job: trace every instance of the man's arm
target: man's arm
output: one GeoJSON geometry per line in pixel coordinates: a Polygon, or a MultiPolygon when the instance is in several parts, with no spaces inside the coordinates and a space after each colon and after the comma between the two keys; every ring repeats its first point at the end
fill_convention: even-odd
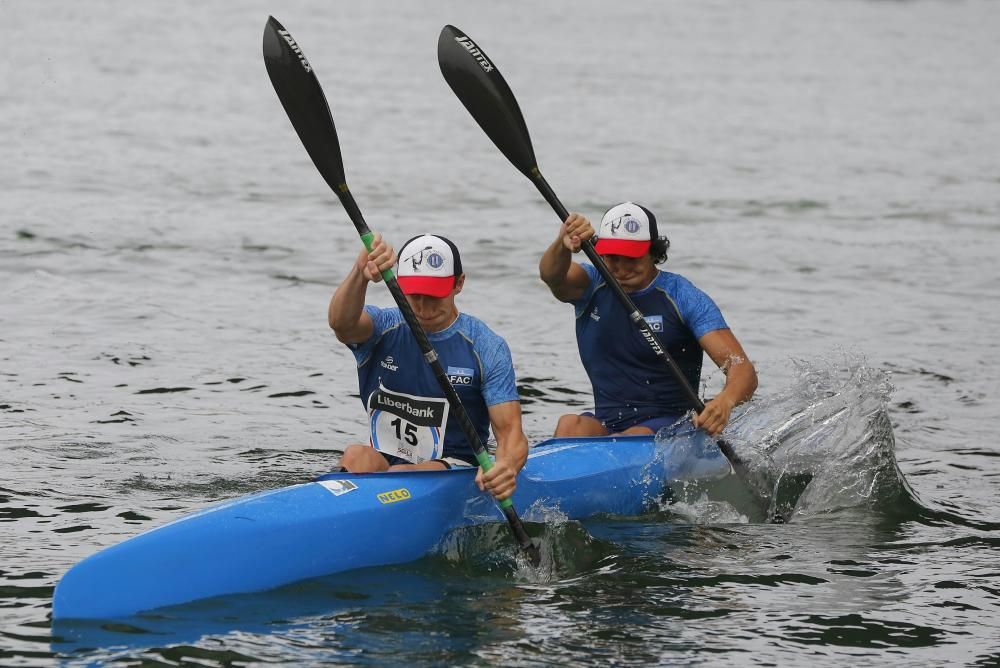
{"type": "Polygon", "coordinates": [[[381,235],[376,234],[373,240],[373,245],[371,253],[363,248],[344,280],[333,294],[328,309],[328,323],[340,341],[348,344],[365,342],[374,333],[374,324],[371,318],[364,310],[365,300],[368,283],[381,280],[381,272],[395,264],[396,256],[391,246],[382,241],[381,235]]]}
{"type": "Polygon", "coordinates": [[[737,405],[750,399],[757,387],[758,381],[755,369],[732,331],[727,328],[705,333],[699,340],[700,345],[718,367],[722,369],[726,377],[724,388],[718,395],[706,403],[704,410],[694,418],[694,424],[713,435],[719,434],[727,425],[732,409],[737,405]]]}
{"type": "Polygon", "coordinates": [[[590,278],[579,264],[572,262],[572,254],[580,251],[583,243],[594,235],[594,230],[589,221],[581,215],[572,213],[561,226],[559,234],[546,250],[539,263],[540,278],[545,282],[554,296],[560,301],[570,302],[580,298],[589,286],[590,278]]]}
{"type": "Polygon", "coordinates": [[[522,427],[520,401],[509,401],[490,406],[488,410],[493,430],[497,440],[497,449],[494,465],[487,473],[479,472],[476,481],[481,490],[487,491],[500,501],[512,496],[516,488],[516,477],[526,462],[528,451],[528,443],[522,427]]]}

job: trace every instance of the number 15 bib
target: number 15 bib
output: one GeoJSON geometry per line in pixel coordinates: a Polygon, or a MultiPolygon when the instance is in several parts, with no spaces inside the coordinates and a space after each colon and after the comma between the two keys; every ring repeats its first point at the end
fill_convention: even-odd
{"type": "Polygon", "coordinates": [[[412,463],[417,463],[442,457],[449,407],[447,399],[415,396],[388,390],[380,382],[379,389],[370,395],[368,403],[370,422],[371,445],[380,452],[401,458],[412,463]]]}

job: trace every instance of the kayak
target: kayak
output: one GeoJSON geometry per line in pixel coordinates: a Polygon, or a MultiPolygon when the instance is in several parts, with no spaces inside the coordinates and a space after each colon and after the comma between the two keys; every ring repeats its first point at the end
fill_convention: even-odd
{"type": "MultiPolygon", "coordinates": [[[[388,473],[330,473],[309,482],[241,497],[198,511],[99,551],[66,571],[53,592],[53,619],[110,619],[127,617],[147,610],[223,595],[263,591],[299,581],[354,569],[414,561],[434,551],[450,531],[468,525],[505,521],[492,498],[475,485],[476,467],[458,467],[447,470],[388,473]]],[[[558,515],[574,521],[601,515],[637,516],[658,508],[672,481],[721,478],[731,473],[731,467],[710,438],[684,423],[651,436],[549,439],[531,448],[512,500],[526,522],[558,515]]]]}

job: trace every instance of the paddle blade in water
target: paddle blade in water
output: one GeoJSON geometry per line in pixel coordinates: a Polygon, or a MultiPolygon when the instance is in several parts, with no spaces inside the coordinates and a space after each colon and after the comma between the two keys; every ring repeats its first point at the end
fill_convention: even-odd
{"type": "Polygon", "coordinates": [[[438,44],[438,60],[443,76],[455,94],[480,126],[511,163],[526,176],[532,178],[531,172],[536,169],[536,162],[528,131],[515,97],[499,71],[478,45],[470,38],[457,28],[447,24],[441,31],[438,44]]]}
{"type": "Polygon", "coordinates": [[[330,110],[322,89],[306,57],[294,39],[275,18],[269,17],[263,33],[263,54],[267,71],[273,86],[292,124],[315,165],[330,187],[337,193],[345,182],[344,171],[339,142],[330,110]]]}

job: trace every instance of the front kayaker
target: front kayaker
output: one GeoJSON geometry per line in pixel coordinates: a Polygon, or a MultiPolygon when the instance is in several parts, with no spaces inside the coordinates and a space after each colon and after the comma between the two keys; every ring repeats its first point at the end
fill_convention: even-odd
{"type": "MultiPolygon", "coordinates": [[[[476,465],[475,457],[431,369],[398,308],[380,308],[364,303],[369,282],[381,281],[381,272],[397,264],[394,249],[376,234],[370,254],[363,249],[329,302],[328,321],[338,339],[349,346],[357,359],[360,393],[369,417],[370,444],[352,444],[345,451],[340,464],[350,472],[446,469],[454,465],[476,465]]],[[[495,464],[485,475],[480,469],[477,484],[500,500],[510,497],[516,486],[516,476],[526,461],[528,446],[522,427],[521,411],[510,350],[506,342],[479,320],[459,311],[454,300],[466,281],[458,249],[449,239],[434,235],[421,235],[410,240],[400,249],[397,280],[416,317],[429,338],[484,445],[492,425],[497,442],[495,464]]]]}
{"type": "MultiPolygon", "coordinates": [[[[539,267],[541,277],[556,298],[575,307],[577,342],[582,361],[593,386],[595,411],[560,416],[554,436],[597,436],[615,433],[652,434],[691,410],[691,405],[675,378],[632,323],[628,313],[593,265],[572,262],[572,254],[580,251],[583,242],[595,236],[594,228],[583,215],[572,213],[562,225],[557,239],[544,251],[539,267]]],[[[603,216],[595,248],[612,274],[640,311],[694,389],[699,388],[703,351],[727,374],[723,391],[707,402],[702,413],[694,417],[694,424],[714,435],[724,430],[734,406],[750,399],[757,386],[756,371],[713,300],[684,277],[658,269],[656,265],[665,261],[670,240],[659,235],[654,214],[641,205],[626,201],[609,209],[603,216]]]]}

